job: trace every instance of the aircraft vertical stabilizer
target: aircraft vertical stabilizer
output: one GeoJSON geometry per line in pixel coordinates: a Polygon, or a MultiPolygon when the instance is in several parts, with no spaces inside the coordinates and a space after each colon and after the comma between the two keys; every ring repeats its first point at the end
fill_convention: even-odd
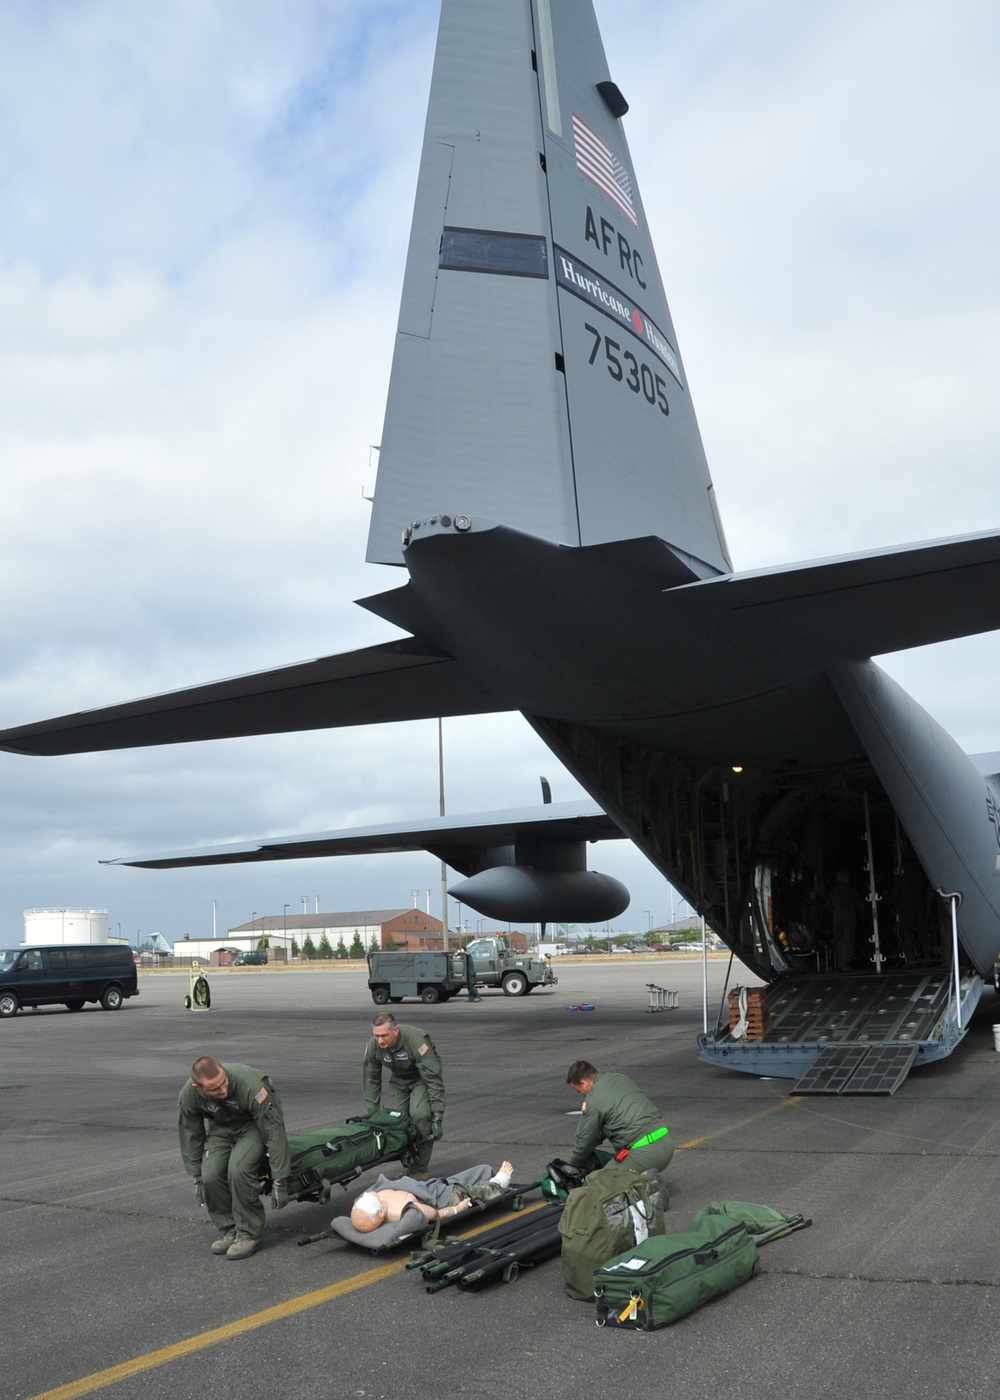
{"type": "Polygon", "coordinates": [[[400,532],[408,522],[447,510],[483,517],[574,546],[656,534],[691,558],[698,574],[730,569],[701,441],[623,130],[624,99],[610,77],[596,20],[588,0],[494,0],[488,5],[444,0],[383,436],[368,552],[371,561],[401,563],[400,532]]]}

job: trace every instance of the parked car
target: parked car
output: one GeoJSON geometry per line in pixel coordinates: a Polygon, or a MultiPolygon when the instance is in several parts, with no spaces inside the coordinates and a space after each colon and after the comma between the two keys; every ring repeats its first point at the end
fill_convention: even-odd
{"type": "Polygon", "coordinates": [[[241,952],[237,955],[234,961],[234,966],[263,965],[267,964],[268,960],[268,952],[265,948],[241,952]]]}

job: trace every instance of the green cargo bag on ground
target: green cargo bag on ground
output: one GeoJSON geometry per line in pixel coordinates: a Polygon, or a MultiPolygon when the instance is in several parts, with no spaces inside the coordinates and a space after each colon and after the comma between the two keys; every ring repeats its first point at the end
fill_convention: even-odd
{"type": "Polygon", "coordinates": [[[727,1200],[710,1202],[693,1217],[689,1228],[698,1228],[704,1222],[714,1218],[717,1228],[721,1229],[723,1220],[742,1221],[746,1226],[749,1234],[753,1236],[758,1247],[811,1224],[802,1214],[783,1212],[764,1205],[737,1201],[727,1200]]]}
{"type": "MultiPolygon", "coordinates": [[[[288,1194],[291,1201],[326,1201],[334,1184],[344,1186],[370,1167],[401,1160],[406,1164],[411,1158],[420,1134],[404,1113],[388,1110],[381,1110],[369,1116],[349,1119],[345,1124],[307,1134],[289,1135],[291,1168],[288,1179],[288,1194]]],[[[270,1194],[272,1184],[266,1158],[261,1178],[263,1194],[270,1194]]]]}
{"type": "Polygon", "coordinates": [[[651,1237],[605,1263],[593,1276],[597,1325],[648,1331],[667,1326],[700,1308],[706,1302],[737,1287],[752,1277],[758,1262],[757,1245],[742,1221],[727,1223],[716,1215],[683,1233],[651,1237]]]}
{"type": "Polygon", "coordinates": [[[658,1174],[653,1171],[638,1173],[623,1165],[611,1164],[591,1174],[585,1186],[570,1191],[559,1224],[562,1242],[561,1254],[565,1288],[570,1297],[587,1301],[593,1297],[593,1272],[606,1261],[651,1235],[662,1235],[665,1229],[664,1213],[668,1205],[667,1190],[658,1174]]]}

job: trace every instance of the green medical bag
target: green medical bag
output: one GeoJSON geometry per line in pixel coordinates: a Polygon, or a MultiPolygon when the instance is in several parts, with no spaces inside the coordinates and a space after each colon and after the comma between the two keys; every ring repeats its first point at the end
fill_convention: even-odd
{"type": "Polygon", "coordinates": [[[649,1331],[672,1324],[712,1299],[733,1289],[753,1276],[758,1260],[757,1246],[743,1222],[728,1223],[717,1217],[683,1233],[653,1236],[609,1260],[595,1272],[593,1282],[598,1325],[649,1331]]]}

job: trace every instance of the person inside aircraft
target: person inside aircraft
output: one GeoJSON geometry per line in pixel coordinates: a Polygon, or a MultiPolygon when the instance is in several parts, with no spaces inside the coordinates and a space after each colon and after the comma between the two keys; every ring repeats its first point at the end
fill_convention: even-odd
{"type": "Polygon", "coordinates": [[[928,960],[930,946],[929,927],[928,884],[914,857],[910,856],[897,873],[892,887],[891,896],[895,910],[899,942],[904,957],[908,965],[913,966],[928,960]]]}
{"type": "Polygon", "coordinates": [[[850,971],[853,965],[857,932],[864,918],[864,903],[852,884],[847,870],[841,869],[836,872],[835,880],[827,894],[826,905],[831,917],[836,963],[839,971],[850,971]]]}

